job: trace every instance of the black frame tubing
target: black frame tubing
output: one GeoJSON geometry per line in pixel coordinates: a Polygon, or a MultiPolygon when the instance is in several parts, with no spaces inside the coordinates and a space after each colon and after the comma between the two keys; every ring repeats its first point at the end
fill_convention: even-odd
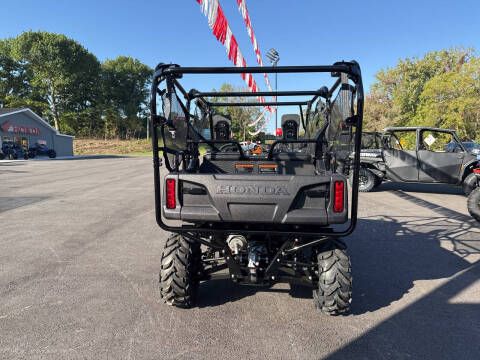
{"type": "Polygon", "coordinates": [[[246,97],[269,96],[275,97],[286,96],[309,96],[316,95],[320,96],[324,95],[324,92],[320,90],[314,90],[312,91],[269,91],[247,92],[199,92],[197,91],[188,93],[188,96],[192,98],[215,97],[246,97]]]}
{"type": "Polygon", "coordinates": [[[207,102],[208,106],[215,107],[227,106],[238,107],[245,106],[252,107],[259,106],[257,107],[274,105],[277,106],[290,106],[297,105],[295,106],[303,105],[307,105],[308,102],[304,101],[300,102],[301,101],[296,101],[280,102],[276,101],[278,102],[245,102],[241,103],[227,102],[207,102]]]}
{"type": "MultiPolygon", "coordinates": [[[[173,64],[160,64],[156,67],[152,83],[150,109],[151,115],[154,179],[156,222],[164,230],[179,233],[216,233],[265,234],[265,231],[241,228],[223,229],[216,229],[212,227],[183,226],[179,227],[170,226],[163,222],[161,211],[161,202],[160,161],[158,141],[158,128],[161,124],[157,115],[156,96],[158,86],[163,80],[167,80],[167,87],[172,85],[171,75],[175,80],[185,74],[226,74],[259,73],[298,73],[329,72],[338,79],[329,91],[330,97],[341,82],[340,73],[346,73],[356,85],[357,97],[357,113],[358,120],[355,126],[355,146],[354,159],[350,224],[345,230],[335,231],[329,227],[322,228],[317,231],[308,232],[292,230],[286,231],[270,231],[269,235],[300,237],[315,237],[320,239],[308,242],[288,250],[289,253],[305,247],[312,246],[323,241],[325,237],[336,238],[347,236],[353,232],[357,223],[360,156],[364,98],[363,87],[360,66],[355,62],[340,62],[332,65],[304,66],[248,67],[187,67],[183,68],[173,64]]],[[[264,103],[260,103],[254,106],[266,105],[264,103]]],[[[188,93],[183,95],[188,97],[188,93]]],[[[311,102],[306,102],[307,106],[311,102]]],[[[319,96],[315,95],[314,99],[319,96]]]]}

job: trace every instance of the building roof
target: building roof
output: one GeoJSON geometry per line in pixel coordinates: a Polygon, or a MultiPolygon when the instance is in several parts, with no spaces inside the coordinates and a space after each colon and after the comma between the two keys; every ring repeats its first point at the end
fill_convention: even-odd
{"type": "Polygon", "coordinates": [[[74,136],[62,134],[60,134],[58,130],[53,127],[46,121],[30,109],[28,108],[0,108],[0,117],[6,116],[10,114],[21,113],[25,113],[29,115],[31,117],[35,119],[53,131],[56,135],[75,138],[74,137],[74,136]]]}
{"type": "Polygon", "coordinates": [[[18,111],[26,109],[27,108],[0,108],[0,115],[8,114],[14,112],[18,112],[18,111]]]}

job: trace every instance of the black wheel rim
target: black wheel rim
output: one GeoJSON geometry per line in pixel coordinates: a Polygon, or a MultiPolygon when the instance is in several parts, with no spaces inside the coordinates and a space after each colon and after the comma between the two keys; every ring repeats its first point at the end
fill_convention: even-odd
{"type": "Polygon", "coordinates": [[[360,171],[359,176],[359,183],[360,185],[364,185],[368,182],[368,178],[364,171],[360,171]]]}

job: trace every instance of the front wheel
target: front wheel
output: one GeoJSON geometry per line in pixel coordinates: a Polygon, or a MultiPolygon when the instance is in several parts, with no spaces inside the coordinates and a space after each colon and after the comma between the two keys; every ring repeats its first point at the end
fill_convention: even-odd
{"type": "Polygon", "coordinates": [[[468,175],[463,181],[462,187],[465,194],[467,197],[477,186],[478,182],[478,178],[476,174],[474,173],[472,173],[468,175]]]}
{"type": "Polygon", "coordinates": [[[48,157],[51,158],[56,158],[56,152],[53,150],[49,150],[48,153],[48,157]]]}
{"type": "Polygon", "coordinates": [[[192,307],[196,304],[199,281],[199,275],[201,272],[201,253],[200,244],[184,237],[179,234],[173,234],[167,240],[161,259],[161,267],[159,279],[160,295],[166,304],[183,308],[188,308],[192,307]]]}
{"type": "Polygon", "coordinates": [[[329,315],[336,315],[343,314],[349,311],[352,295],[352,281],[350,260],[346,250],[346,245],[338,241],[331,241],[319,250],[318,261],[319,276],[318,289],[314,290],[314,301],[315,305],[320,311],[329,315]]]}
{"type": "Polygon", "coordinates": [[[470,215],[476,220],[480,222],[480,188],[477,188],[472,191],[468,197],[467,205],[470,215]]]}

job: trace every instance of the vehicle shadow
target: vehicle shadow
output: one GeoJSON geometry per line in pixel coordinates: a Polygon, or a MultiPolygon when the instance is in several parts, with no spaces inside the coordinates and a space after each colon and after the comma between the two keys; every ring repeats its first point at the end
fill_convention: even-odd
{"type": "Polygon", "coordinates": [[[197,306],[201,308],[206,307],[212,307],[222,305],[230,302],[234,302],[254,295],[258,292],[283,293],[287,293],[294,298],[312,298],[312,288],[301,286],[291,286],[288,288],[274,288],[270,286],[261,286],[243,285],[237,284],[227,278],[223,279],[216,279],[203,282],[200,285],[198,302],[197,306]]]}
{"type": "Polygon", "coordinates": [[[59,157],[51,159],[47,157],[42,157],[36,158],[37,160],[44,161],[74,161],[87,160],[108,159],[121,159],[130,158],[133,156],[123,155],[117,155],[114,154],[110,155],[80,155],[69,157],[59,157]]]}
{"type": "MultiPolygon", "coordinates": [[[[346,239],[351,257],[353,273],[353,299],[351,311],[354,316],[379,310],[390,305],[407,294],[417,281],[447,278],[469,268],[472,264],[463,258],[473,254],[480,254],[480,231],[473,220],[464,214],[427,202],[412,195],[399,192],[395,194],[405,199],[432,210],[437,216],[426,217],[416,216],[395,218],[383,216],[359,219],[357,229],[352,236],[346,239]]],[[[292,297],[311,298],[313,293],[310,288],[294,287],[290,289],[243,286],[235,284],[228,279],[203,282],[200,289],[200,307],[213,306],[235,301],[262,291],[289,293],[292,297]]]]}
{"type": "Polygon", "coordinates": [[[459,300],[454,298],[472,286],[480,278],[480,264],[476,262],[445,283],[385,320],[330,355],[327,359],[372,359],[382,358],[395,359],[477,359],[480,352],[480,329],[478,323],[478,316],[480,309],[478,297],[459,300]]]}
{"type": "Polygon", "coordinates": [[[0,160],[0,167],[6,167],[21,166],[25,165],[25,162],[27,161],[18,161],[4,160],[0,160]]]}
{"type": "Polygon", "coordinates": [[[353,315],[381,309],[407,295],[414,283],[422,280],[450,278],[425,293],[418,299],[330,355],[327,359],[371,359],[378,358],[401,359],[475,359],[480,352],[480,328],[478,324],[480,309],[478,290],[472,287],[480,277],[480,260],[470,264],[464,257],[480,254],[480,231],[473,220],[465,215],[402,192],[395,192],[397,196],[431,210],[439,216],[429,217],[381,217],[377,219],[361,219],[357,233],[349,239],[355,277],[354,286],[355,297],[352,306],[353,315]],[[367,229],[369,237],[361,238],[367,229]]]}
{"type": "Polygon", "coordinates": [[[359,221],[358,230],[347,242],[350,251],[354,278],[353,288],[354,298],[352,304],[352,313],[356,315],[376,311],[390,305],[407,294],[417,281],[448,278],[470,267],[471,263],[461,257],[480,252],[480,233],[471,232],[460,223],[448,225],[439,229],[439,225],[445,223],[446,217],[428,218],[416,217],[403,220],[384,218],[377,220],[363,219],[359,221]],[[441,241],[449,240],[453,245],[453,251],[440,246],[441,241]],[[455,252],[459,247],[461,251],[455,252]]]}
{"type": "Polygon", "coordinates": [[[43,201],[50,198],[49,196],[26,196],[6,197],[0,196],[0,213],[15,209],[32,204],[43,201]]]}
{"type": "Polygon", "coordinates": [[[352,305],[352,313],[357,314],[377,310],[398,300],[412,288],[415,281],[450,277],[457,273],[470,267],[471,263],[465,260],[466,256],[480,254],[480,230],[474,220],[466,215],[419,198],[413,195],[399,191],[392,193],[403,199],[433,211],[436,215],[428,217],[415,216],[391,217],[382,216],[372,219],[368,218],[359,220],[358,228],[348,240],[355,277],[354,286],[355,299],[352,305]]]}
{"type": "Polygon", "coordinates": [[[402,190],[401,191],[424,193],[437,193],[457,195],[463,195],[464,193],[461,187],[453,185],[445,184],[414,183],[405,183],[389,181],[385,181],[374,191],[402,190]]]}

